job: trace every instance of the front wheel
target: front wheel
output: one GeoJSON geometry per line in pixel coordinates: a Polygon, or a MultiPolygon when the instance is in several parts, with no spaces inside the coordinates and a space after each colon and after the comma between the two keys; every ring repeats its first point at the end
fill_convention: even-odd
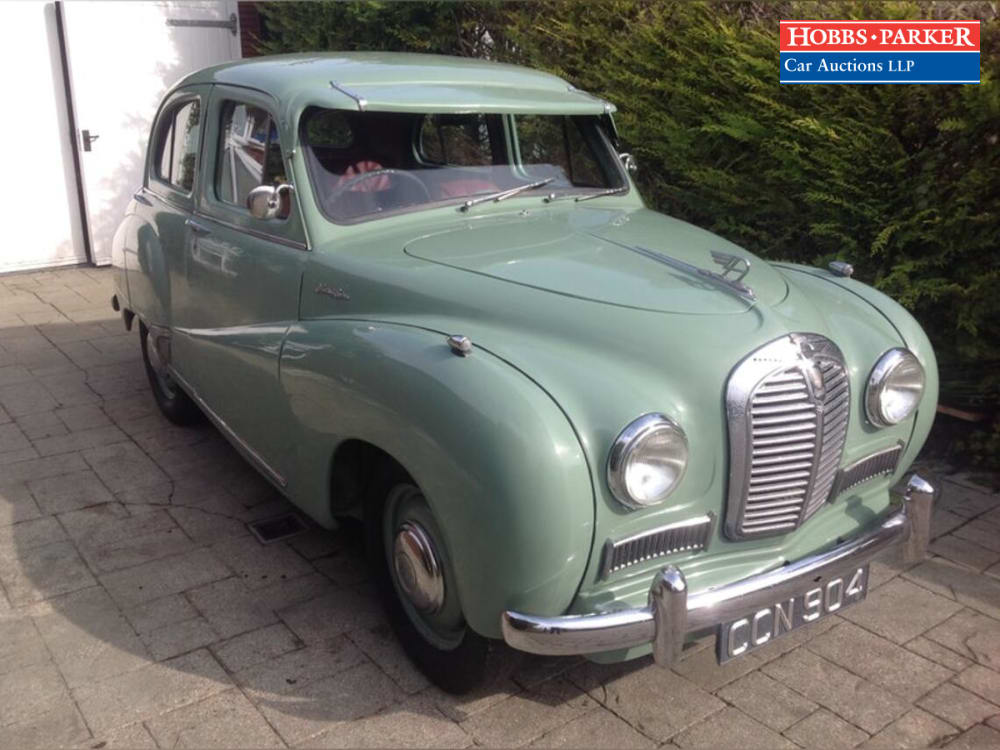
{"type": "Polygon", "coordinates": [[[502,643],[489,640],[472,631],[466,624],[458,598],[454,574],[441,531],[423,494],[410,477],[397,467],[389,464],[379,475],[370,489],[367,506],[366,529],[368,553],[391,625],[408,656],[432,682],[447,692],[458,694],[465,693],[508,672],[516,661],[516,654],[502,643]]]}
{"type": "Polygon", "coordinates": [[[139,330],[143,360],[154,397],[163,415],[171,422],[178,425],[191,425],[202,421],[203,415],[197,406],[173,379],[147,326],[140,321],[139,330]]]}

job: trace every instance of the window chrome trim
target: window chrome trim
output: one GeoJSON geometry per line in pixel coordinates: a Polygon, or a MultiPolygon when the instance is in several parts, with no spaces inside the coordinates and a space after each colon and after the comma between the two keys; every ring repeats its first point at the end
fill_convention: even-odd
{"type": "Polygon", "coordinates": [[[261,239],[275,242],[295,249],[304,251],[309,249],[306,244],[295,240],[291,240],[280,236],[238,225],[207,214],[201,211],[195,211],[191,214],[200,219],[213,222],[224,227],[261,239]]]}
{"type": "Polygon", "coordinates": [[[358,111],[365,112],[367,107],[367,101],[365,97],[350,90],[340,85],[336,82],[331,80],[330,83],[331,88],[345,95],[355,101],[358,111]]]}
{"type": "Polygon", "coordinates": [[[167,366],[170,374],[220,431],[236,446],[239,451],[270,479],[282,488],[287,486],[287,479],[272,466],[225,422],[226,421],[210,407],[187,380],[181,376],[173,366],[167,366]]]}

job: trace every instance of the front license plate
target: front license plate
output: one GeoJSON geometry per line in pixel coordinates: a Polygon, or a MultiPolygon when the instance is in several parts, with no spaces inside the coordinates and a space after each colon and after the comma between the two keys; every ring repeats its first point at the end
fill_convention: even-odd
{"type": "Polygon", "coordinates": [[[837,612],[864,599],[868,588],[869,568],[868,564],[848,570],[845,574],[813,581],[807,590],[720,626],[717,639],[717,657],[720,664],[759,648],[791,631],[837,612]]]}

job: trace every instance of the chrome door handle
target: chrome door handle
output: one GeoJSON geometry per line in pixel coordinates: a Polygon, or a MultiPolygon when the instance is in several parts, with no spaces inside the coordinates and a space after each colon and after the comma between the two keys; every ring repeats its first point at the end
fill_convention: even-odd
{"type": "Polygon", "coordinates": [[[184,223],[191,229],[194,234],[201,235],[207,235],[211,233],[211,230],[207,227],[189,218],[184,223]]]}

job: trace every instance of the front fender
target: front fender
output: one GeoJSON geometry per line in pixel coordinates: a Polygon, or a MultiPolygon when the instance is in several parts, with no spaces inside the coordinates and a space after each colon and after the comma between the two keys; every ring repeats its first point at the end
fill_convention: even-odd
{"type": "Polygon", "coordinates": [[[928,436],[935,417],[939,393],[939,378],[936,357],[929,339],[916,319],[900,304],[875,288],[854,279],[835,275],[823,269],[795,264],[781,263],[781,267],[795,272],[799,275],[821,280],[845,292],[852,294],[866,302],[893,326],[906,346],[915,354],[924,367],[926,376],[925,392],[914,422],[913,431],[899,463],[899,467],[908,467],[916,457],[928,436]]]}
{"type": "Polygon", "coordinates": [[[443,334],[405,325],[338,320],[301,321],[289,330],[281,356],[281,379],[299,435],[293,458],[298,485],[289,490],[320,521],[330,518],[330,460],[338,445],[349,438],[368,441],[394,457],[419,483],[443,530],[466,618],[475,632],[498,638],[500,613],[507,608],[553,615],[567,611],[584,574],[593,541],[594,496],[584,452],[568,418],[542,388],[518,371],[481,348],[464,358],[451,353],[443,334]]]}

